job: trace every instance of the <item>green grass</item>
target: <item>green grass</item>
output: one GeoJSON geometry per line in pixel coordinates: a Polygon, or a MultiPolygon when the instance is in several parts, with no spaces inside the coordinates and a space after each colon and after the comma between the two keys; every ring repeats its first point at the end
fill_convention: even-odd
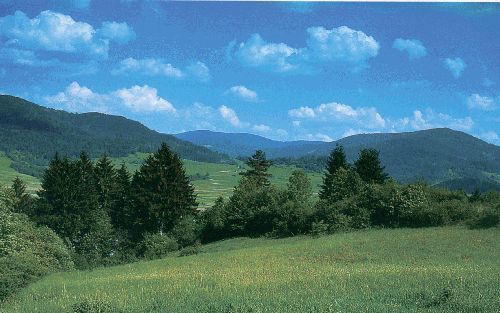
{"type": "Polygon", "coordinates": [[[363,312],[498,312],[500,308],[499,292],[500,280],[500,233],[497,229],[483,230],[470,230],[463,228],[446,228],[375,230],[339,234],[317,238],[299,237],[284,239],[234,239],[203,246],[200,254],[183,257],[173,255],[164,259],[90,271],[54,274],[23,290],[6,303],[2,312],[69,312],[72,305],[86,300],[99,301],[124,312],[363,312]]]}
{"type": "Polygon", "coordinates": [[[37,178],[27,175],[19,173],[10,166],[12,162],[3,152],[0,152],[0,185],[6,186],[10,186],[15,178],[18,176],[20,178],[26,183],[28,191],[33,192],[39,189],[40,182],[37,178]]]}

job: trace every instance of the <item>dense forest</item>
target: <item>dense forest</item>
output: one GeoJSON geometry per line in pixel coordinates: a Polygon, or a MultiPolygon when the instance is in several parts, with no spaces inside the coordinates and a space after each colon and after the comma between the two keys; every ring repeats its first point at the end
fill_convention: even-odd
{"type": "Polygon", "coordinates": [[[176,138],[170,135],[161,134],[151,130],[138,122],[127,119],[123,117],[96,113],[73,114],[63,111],[50,109],[42,107],[17,97],[0,95],[0,150],[6,153],[13,162],[12,166],[19,172],[40,178],[55,150],[70,157],[77,157],[81,151],[88,151],[90,157],[97,157],[105,152],[113,157],[124,156],[137,152],[152,152],[163,142],[168,143],[172,150],[184,158],[192,160],[210,162],[229,162],[227,156],[176,138]]]}
{"type": "Polygon", "coordinates": [[[17,178],[9,188],[0,188],[0,264],[3,269],[0,279],[0,300],[19,288],[51,272],[74,268],[85,269],[131,262],[142,258],[149,259],[159,258],[180,249],[182,255],[197,253],[199,244],[239,236],[261,236],[280,237],[308,234],[313,236],[357,229],[385,227],[421,227],[462,224],[472,227],[498,227],[500,218],[500,192],[481,193],[478,189],[471,196],[462,191],[452,191],[431,187],[423,183],[400,184],[388,176],[375,149],[363,149],[354,163],[349,164],[342,146],[337,146],[328,158],[318,199],[312,195],[311,182],[303,171],[297,170],[291,174],[286,188],[278,188],[270,183],[268,170],[271,164],[261,150],[246,160],[247,167],[229,199],[219,198],[211,209],[197,210],[196,196],[179,156],[165,142],[157,151],[149,156],[135,173],[131,174],[124,165],[115,168],[108,157],[103,155],[94,163],[84,151],[77,159],[55,154],[43,175],[41,188],[36,197],[26,193],[25,184],[17,178]]]}

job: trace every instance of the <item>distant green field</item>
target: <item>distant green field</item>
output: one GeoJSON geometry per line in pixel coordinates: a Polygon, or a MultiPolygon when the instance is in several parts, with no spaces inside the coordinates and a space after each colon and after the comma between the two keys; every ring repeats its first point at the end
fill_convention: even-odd
{"type": "MultiPolygon", "coordinates": [[[[229,197],[233,189],[238,183],[241,177],[240,172],[244,170],[244,165],[242,161],[235,165],[199,162],[188,160],[183,160],[187,175],[193,176],[197,174],[208,177],[205,179],[193,179],[192,182],[198,197],[199,206],[203,208],[207,207],[215,202],[215,200],[218,196],[229,197]]],[[[270,172],[272,175],[271,182],[276,185],[282,187],[286,186],[289,176],[296,168],[292,166],[272,166],[270,172]]],[[[137,170],[147,156],[147,154],[139,153],[122,158],[114,158],[113,160],[116,165],[125,164],[129,170],[133,171],[137,170]]],[[[314,192],[317,193],[322,180],[321,174],[315,173],[308,173],[312,183],[314,192]]]]}
{"type": "MultiPolygon", "coordinates": [[[[244,165],[241,161],[236,165],[209,163],[183,160],[187,174],[193,177],[192,182],[194,186],[200,208],[205,208],[213,204],[218,196],[229,197],[233,189],[237,184],[241,176],[238,174],[244,169],[244,165]],[[196,180],[196,176],[204,178],[196,180]]],[[[40,181],[34,177],[18,173],[10,167],[11,161],[2,153],[0,153],[0,185],[10,185],[15,177],[18,176],[26,182],[30,191],[36,191],[39,187],[40,181]]],[[[271,181],[278,186],[285,186],[292,171],[297,168],[290,166],[274,166],[269,170],[272,175],[271,181]]],[[[124,163],[131,172],[137,170],[147,156],[145,153],[138,153],[120,158],[113,158],[114,164],[118,166],[124,163]]],[[[314,192],[317,193],[321,180],[321,175],[317,173],[309,173],[312,182],[314,192]]]]}
{"type": "Polygon", "coordinates": [[[492,312],[500,312],[499,288],[500,283],[500,231],[496,229],[482,230],[449,227],[445,228],[375,230],[339,234],[317,238],[301,237],[282,239],[233,239],[202,246],[200,254],[183,257],[173,255],[164,259],[90,271],[54,274],[26,288],[8,302],[1,311],[5,313],[72,312],[71,307],[86,300],[108,306],[109,311],[94,311],[99,312],[283,312],[492,312]]]}
{"type": "Polygon", "coordinates": [[[40,183],[38,179],[29,175],[21,174],[16,171],[10,167],[12,161],[2,152],[0,152],[0,185],[11,185],[13,180],[18,176],[27,184],[27,189],[31,192],[33,192],[39,188],[40,183]]]}

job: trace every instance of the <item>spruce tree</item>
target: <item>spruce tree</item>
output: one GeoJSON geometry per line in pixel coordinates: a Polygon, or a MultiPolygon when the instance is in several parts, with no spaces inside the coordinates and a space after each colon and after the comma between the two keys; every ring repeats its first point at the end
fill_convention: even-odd
{"type": "Polygon", "coordinates": [[[342,145],[336,145],[335,149],[331,152],[329,157],[327,161],[327,165],[325,174],[323,178],[323,183],[320,190],[319,195],[320,199],[324,200],[329,198],[335,193],[334,186],[334,182],[336,173],[340,168],[349,169],[349,165],[347,162],[346,156],[342,145]]]}
{"type": "Polygon", "coordinates": [[[358,160],[355,163],[355,167],[356,171],[364,182],[370,183],[381,184],[385,182],[388,178],[388,175],[384,172],[384,168],[381,164],[379,157],[379,151],[374,149],[362,149],[359,154],[358,160]]]}
{"type": "Polygon", "coordinates": [[[244,177],[255,181],[258,185],[265,186],[269,186],[270,184],[269,178],[271,175],[268,171],[269,167],[271,166],[271,162],[266,159],[265,153],[261,150],[257,150],[251,158],[250,157],[246,163],[249,168],[245,172],[241,173],[244,177]]]}
{"type": "Polygon", "coordinates": [[[31,197],[26,190],[26,185],[23,180],[16,176],[11,186],[11,190],[13,191],[14,201],[14,211],[18,213],[23,213],[29,216],[33,216],[33,201],[31,197]]]}
{"type": "Polygon", "coordinates": [[[115,188],[116,180],[116,172],[114,168],[110,159],[106,155],[102,155],[96,163],[95,166],[96,190],[97,188],[99,206],[107,212],[109,213],[113,204],[113,192],[115,188]]]}
{"type": "Polygon", "coordinates": [[[110,211],[110,215],[112,223],[115,229],[128,230],[133,226],[131,221],[132,217],[131,208],[131,176],[128,171],[125,165],[123,163],[120,168],[116,171],[114,188],[112,191],[112,203],[110,211]]]}
{"type": "Polygon", "coordinates": [[[151,155],[134,175],[132,183],[134,207],[134,213],[137,225],[136,230],[138,230],[140,238],[146,232],[163,234],[172,230],[175,225],[182,217],[195,213],[196,203],[194,189],[185,173],[182,162],[179,157],[170,150],[167,144],[163,143],[158,151],[151,155]]]}

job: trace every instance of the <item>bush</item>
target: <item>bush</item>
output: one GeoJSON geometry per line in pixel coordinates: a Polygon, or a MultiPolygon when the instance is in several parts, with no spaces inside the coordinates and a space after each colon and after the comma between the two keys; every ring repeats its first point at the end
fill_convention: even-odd
{"type": "Polygon", "coordinates": [[[219,197],[216,201],[212,207],[200,213],[200,223],[201,225],[200,238],[203,243],[219,240],[230,236],[226,228],[226,222],[225,203],[223,198],[219,197]]]}
{"type": "Polygon", "coordinates": [[[189,215],[183,218],[176,224],[172,230],[169,235],[176,240],[181,247],[185,247],[194,244],[198,240],[200,233],[200,228],[196,222],[194,216],[189,215]]]}
{"type": "Polygon", "coordinates": [[[150,259],[154,259],[161,258],[165,256],[170,252],[178,250],[179,246],[176,240],[166,235],[158,234],[146,234],[142,242],[142,248],[143,252],[142,254],[145,258],[150,259]]]}
{"type": "Polygon", "coordinates": [[[311,235],[314,237],[319,237],[319,236],[327,234],[328,230],[328,225],[322,220],[321,220],[317,222],[313,222],[311,226],[311,235]]]}
{"type": "Polygon", "coordinates": [[[199,243],[183,248],[179,253],[179,257],[194,255],[195,255],[201,252],[200,245],[199,243]]]}
{"type": "Polygon", "coordinates": [[[43,276],[53,272],[72,269],[73,265],[70,255],[63,242],[52,230],[44,227],[37,227],[30,221],[26,215],[18,213],[13,213],[12,208],[11,194],[0,188],[0,301],[19,289],[33,282],[43,276]]]}
{"type": "Polygon", "coordinates": [[[500,224],[500,203],[499,205],[486,208],[477,213],[472,219],[468,221],[468,225],[472,228],[485,228],[498,227],[500,224]]]}

